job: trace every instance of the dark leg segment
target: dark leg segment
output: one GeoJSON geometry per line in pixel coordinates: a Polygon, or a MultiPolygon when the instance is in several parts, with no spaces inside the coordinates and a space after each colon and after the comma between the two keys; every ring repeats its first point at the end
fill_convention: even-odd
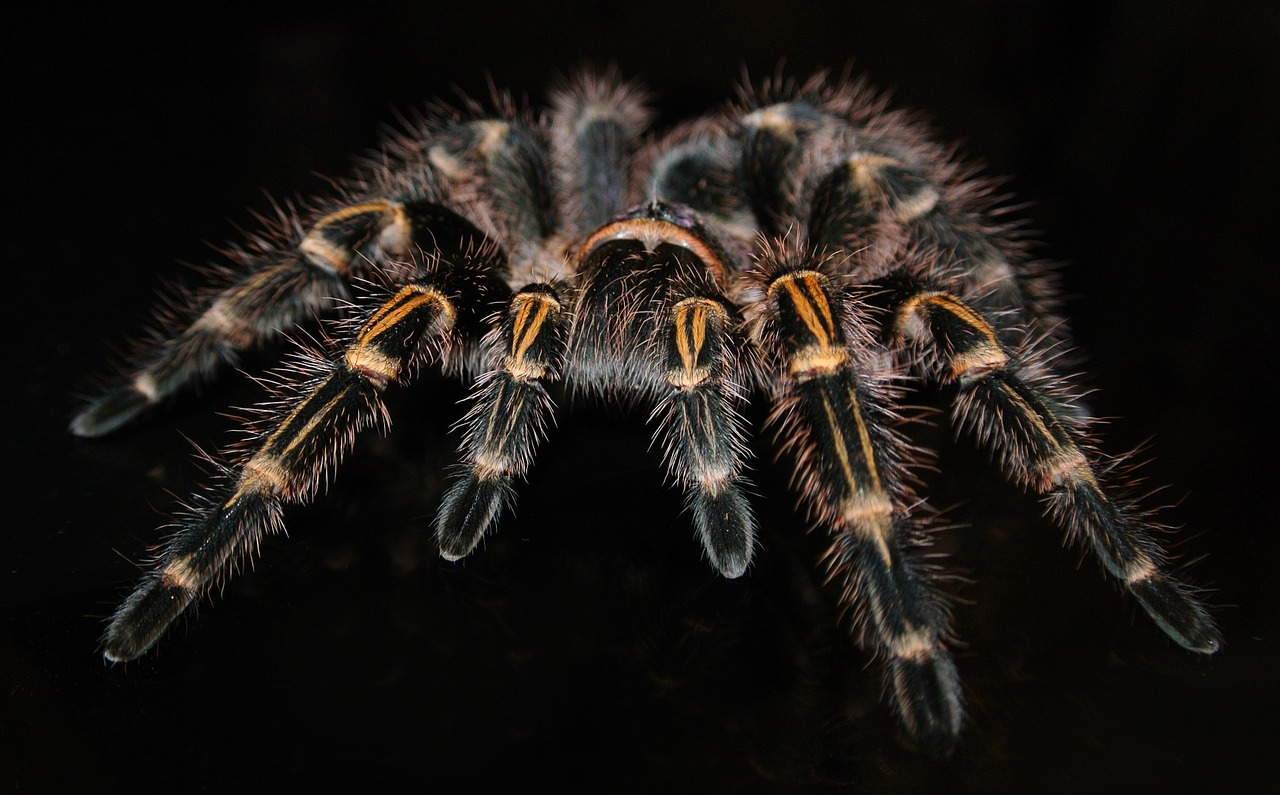
{"type": "Polygon", "coordinates": [[[361,250],[408,256],[408,244],[420,220],[413,216],[423,208],[383,198],[346,206],[319,219],[293,250],[268,253],[255,257],[244,255],[249,273],[205,302],[203,310],[178,336],[161,342],[127,377],[127,381],[95,399],[74,418],[70,431],[81,436],[101,436],[120,428],[158,404],[192,386],[210,380],[222,366],[235,361],[242,351],[275,338],[307,317],[327,313],[336,305],[335,299],[346,295],[348,281],[361,250]]]}
{"type": "Polygon", "coordinates": [[[754,523],[748,503],[740,489],[742,465],[746,452],[741,421],[733,405],[742,398],[732,383],[730,314],[722,303],[709,298],[696,297],[679,301],[671,311],[667,351],[667,381],[673,390],[660,401],[655,411],[668,469],[683,488],[699,535],[712,564],[726,577],[742,576],[750,562],[754,544],[754,523]]]}
{"type": "Polygon", "coordinates": [[[885,658],[886,682],[904,729],[922,749],[939,756],[949,755],[959,732],[963,708],[957,672],[942,638],[947,634],[948,613],[908,550],[915,544],[912,519],[902,507],[905,495],[898,461],[901,442],[887,428],[891,419],[873,385],[859,374],[843,324],[844,312],[825,275],[802,266],[766,262],[768,300],[762,340],[779,367],[783,391],[775,412],[780,438],[796,458],[798,484],[803,506],[833,537],[825,561],[832,581],[838,584],[843,605],[853,617],[861,642],[885,658]]]}
{"type": "Polygon", "coordinates": [[[958,381],[960,389],[955,408],[956,424],[972,429],[981,441],[993,448],[1010,478],[1045,495],[1049,511],[1070,536],[1085,539],[1107,572],[1131,592],[1161,629],[1181,645],[1196,652],[1214,653],[1221,640],[1209,614],[1188,587],[1165,572],[1165,555],[1134,509],[1113,499],[1099,482],[1099,474],[1085,452],[1084,421],[1066,403],[1055,398],[1044,377],[1006,351],[991,325],[977,312],[952,295],[908,282],[899,286],[900,293],[894,316],[895,330],[909,337],[921,338],[931,355],[930,369],[939,371],[943,380],[958,381]]]}
{"type": "Polygon", "coordinates": [[[669,473],[682,486],[701,541],[713,565],[727,577],[741,576],[749,563],[754,542],[754,521],[739,487],[745,451],[741,421],[734,406],[742,391],[733,347],[739,343],[729,306],[720,296],[721,285],[733,267],[717,240],[689,210],[656,201],[637,207],[597,231],[583,243],[579,258],[584,276],[570,346],[568,375],[574,388],[605,395],[614,400],[638,398],[656,403],[654,414],[669,473]]]}
{"type": "MultiPolygon", "coordinates": [[[[452,260],[434,262],[431,275],[402,287],[364,321],[338,361],[324,363],[305,391],[264,422],[265,433],[258,447],[218,491],[191,510],[189,518],[161,551],[156,566],[114,615],[105,638],[105,657],[116,662],[136,658],[152,646],[172,621],[214,581],[257,547],[264,534],[281,530],[281,503],[307,500],[334,469],[361,429],[376,424],[385,427],[390,423],[378,394],[390,383],[400,381],[434,349],[431,343],[458,326],[460,296],[466,295],[469,306],[484,306],[485,276],[502,269],[501,259],[494,254],[461,260],[459,250],[476,249],[474,244],[447,251],[452,260]]],[[[442,210],[440,220],[451,220],[456,228],[441,223],[442,230],[459,231],[467,222],[442,210]]]]}
{"type": "Polygon", "coordinates": [[[555,408],[545,386],[558,377],[565,346],[567,314],[552,286],[530,285],[513,297],[500,332],[502,357],[496,369],[479,385],[474,406],[463,422],[467,427],[463,448],[465,472],[443,498],[436,524],[441,556],[449,560],[458,560],[471,552],[500,513],[514,501],[513,479],[524,476],[555,408]]]}

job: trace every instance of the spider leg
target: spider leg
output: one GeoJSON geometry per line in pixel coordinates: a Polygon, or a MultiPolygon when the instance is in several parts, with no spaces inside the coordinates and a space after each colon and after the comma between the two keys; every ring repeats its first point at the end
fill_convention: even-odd
{"type": "MultiPolygon", "coordinates": [[[[274,248],[275,243],[260,241],[261,253],[237,252],[246,274],[208,299],[181,297],[181,302],[204,307],[178,335],[139,349],[134,358],[138,364],[126,374],[126,381],[106,391],[83,408],[73,419],[69,429],[78,436],[97,437],[117,430],[185,389],[210,380],[221,367],[236,360],[242,351],[278,337],[305,318],[328,313],[347,292],[348,281],[366,257],[385,266],[388,256],[405,258],[416,231],[432,219],[415,218],[415,207],[439,200],[439,177],[424,163],[409,184],[390,196],[371,198],[342,206],[318,218],[291,248],[274,248]]],[[[284,221],[282,227],[297,226],[297,221],[284,221]]]]}
{"type": "Polygon", "coordinates": [[[963,709],[958,674],[943,638],[948,634],[948,613],[912,552],[919,544],[900,461],[906,444],[890,430],[891,417],[881,385],[863,373],[875,372],[865,332],[853,323],[846,297],[834,289],[810,252],[769,249],[759,259],[758,271],[766,293],[759,333],[762,346],[773,362],[779,391],[772,420],[782,444],[793,453],[802,506],[833,538],[824,558],[831,580],[839,586],[842,605],[854,618],[859,640],[884,658],[887,687],[903,727],[919,747],[940,757],[949,754],[958,737],[963,709]]]}
{"type": "Polygon", "coordinates": [[[475,404],[463,421],[467,429],[463,445],[464,473],[445,494],[437,518],[437,536],[442,557],[456,561],[472,551],[504,508],[514,501],[513,479],[524,476],[555,408],[545,385],[557,379],[564,351],[567,322],[565,308],[553,285],[537,284],[526,287],[512,298],[499,333],[502,361],[478,384],[475,404]]]}
{"type": "Polygon", "coordinates": [[[572,388],[603,394],[615,401],[636,398],[652,402],[668,472],[683,489],[701,542],[713,565],[725,576],[740,577],[749,563],[754,543],[754,520],[739,486],[746,452],[742,419],[734,408],[745,392],[737,377],[737,327],[719,286],[732,270],[718,241],[690,210],[655,200],[618,216],[586,240],[578,259],[584,277],[572,330],[566,375],[572,388]]]}
{"type": "Polygon", "coordinates": [[[263,435],[255,449],[213,494],[202,499],[158,555],[156,566],[116,611],[106,633],[104,654],[112,662],[139,657],[156,642],[165,629],[214,581],[255,550],[264,535],[282,530],[282,503],[308,500],[350,447],[357,432],[371,425],[389,426],[389,419],[379,396],[389,383],[403,381],[451,335],[474,322],[474,316],[504,285],[500,276],[506,265],[497,249],[480,243],[482,236],[467,221],[442,208],[421,207],[419,215],[437,214],[438,241],[459,233],[456,246],[444,249],[425,267],[427,274],[403,285],[360,324],[339,358],[318,364],[318,372],[302,392],[265,417],[263,435]]]}
{"type": "Polygon", "coordinates": [[[1029,359],[1011,354],[992,326],[980,313],[952,294],[906,279],[897,282],[891,327],[902,336],[922,340],[926,366],[945,381],[957,382],[960,390],[953,409],[957,425],[968,429],[997,454],[1006,473],[1015,481],[1044,495],[1049,512],[1072,538],[1084,538],[1106,571],[1130,592],[1165,634],[1189,650],[1209,654],[1219,649],[1221,639],[1208,612],[1189,587],[1166,572],[1166,556],[1135,509],[1112,497],[1103,485],[1098,467],[1090,460],[1084,429],[1085,419],[1069,406],[1069,395],[1059,398],[1052,383],[1029,359]]]}
{"type": "Polygon", "coordinates": [[[742,423],[734,407],[744,398],[735,382],[731,354],[735,347],[731,315],[722,301],[706,297],[690,297],[675,303],[668,322],[666,379],[672,390],[660,400],[653,413],[661,436],[668,470],[685,491],[687,505],[711,563],[728,578],[743,575],[752,557],[755,534],[754,522],[748,503],[739,486],[743,480],[741,473],[746,452],[742,423]]]}
{"type": "MultiPolygon", "coordinates": [[[[740,180],[766,233],[778,237],[799,226],[816,250],[857,252],[858,277],[866,281],[896,270],[899,251],[932,250],[930,279],[955,293],[976,297],[984,311],[999,312],[1050,337],[1061,334],[1052,275],[1042,264],[1028,262],[1014,226],[997,220],[1002,213],[993,181],[976,178],[974,169],[955,164],[952,152],[935,144],[904,114],[886,110],[885,101],[860,84],[816,82],[771,86],[744,111],[738,129],[743,151],[740,180]]],[[[1003,324],[997,331],[1003,335],[1015,324],[1003,324]]]]}
{"type": "Polygon", "coordinates": [[[495,341],[501,358],[477,386],[473,407],[463,422],[467,430],[462,448],[463,473],[446,494],[437,517],[437,537],[442,557],[454,561],[470,553],[506,506],[514,502],[513,480],[526,472],[555,408],[545,386],[559,378],[567,340],[569,286],[559,281],[575,264],[564,259],[565,240],[597,228],[623,208],[631,146],[648,119],[640,90],[621,81],[616,73],[582,74],[558,88],[552,100],[556,111],[546,142],[537,127],[519,120],[483,122],[475,143],[464,148],[477,154],[488,206],[493,209],[519,281],[533,281],[513,297],[495,341]]]}

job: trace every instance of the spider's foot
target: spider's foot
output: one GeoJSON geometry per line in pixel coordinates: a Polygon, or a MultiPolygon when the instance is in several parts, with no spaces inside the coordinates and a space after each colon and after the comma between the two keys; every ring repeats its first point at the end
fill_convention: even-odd
{"type": "Polygon", "coordinates": [[[691,495],[690,506],[703,544],[713,566],[726,578],[736,578],[744,574],[752,558],[755,537],[754,524],[749,505],[739,489],[731,486],[722,489],[714,495],[708,492],[697,492],[691,495]]]}
{"type": "Polygon", "coordinates": [[[1128,587],[1155,623],[1171,638],[1186,649],[1203,654],[1212,654],[1218,651],[1222,642],[1221,636],[1203,604],[1191,594],[1189,587],[1171,578],[1156,573],[1146,578],[1128,583],[1128,587]]]}
{"type": "Polygon", "coordinates": [[[83,437],[97,437],[106,435],[128,424],[151,409],[156,405],[156,401],[133,385],[129,384],[115,388],[96,399],[77,414],[68,428],[73,434],[83,437]]]}
{"type": "Polygon", "coordinates": [[[893,657],[887,665],[887,673],[897,706],[901,722],[911,741],[919,750],[935,758],[944,759],[951,756],[959,736],[963,714],[963,704],[957,672],[948,652],[939,646],[930,651],[909,657],[893,657]]]}
{"type": "Polygon", "coordinates": [[[503,478],[479,478],[471,473],[456,482],[443,498],[437,518],[437,537],[440,555],[447,560],[456,561],[470,554],[479,543],[485,532],[501,512],[502,508],[514,495],[509,479],[503,478]]]}
{"type": "Polygon", "coordinates": [[[138,658],[154,645],[168,627],[196,598],[196,591],[162,572],[153,572],[130,596],[121,606],[111,621],[104,639],[104,657],[111,662],[124,662],[138,658]]]}

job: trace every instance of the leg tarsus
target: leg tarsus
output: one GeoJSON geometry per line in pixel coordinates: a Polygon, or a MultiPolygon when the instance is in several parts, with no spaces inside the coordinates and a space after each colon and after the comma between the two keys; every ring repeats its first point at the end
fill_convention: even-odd
{"type": "Polygon", "coordinates": [[[129,383],[114,388],[96,398],[79,412],[73,419],[69,426],[70,432],[77,436],[91,438],[107,435],[129,424],[155,407],[158,403],[129,383]]]}
{"type": "Polygon", "coordinates": [[[1188,586],[1172,578],[1158,573],[1144,579],[1128,583],[1128,588],[1150,617],[1169,637],[1188,650],[1204,654],[1215,654],[1222,645],[1221,635],[1205,607],[1192,593],[1188,586]]]}
{"type": "Polygon", "coordinates": [[[748,501],[737,487],[726,487],[715,493],[697,491],[690,493],[688,502],[703,545],[713,565],[726,578],[737,578],[744,574],[750,563],[753,554],[755,537],[754,522],[748,501]]]}
{"type": "Polygon", "coordinates": [[[938,646],[932,651],[913,658],[891,658],[887,664],[886,676],[891,687],[901,723],[913,744],[932,757],[944,759],[951,756],[958,739],[963,718],[963,701],[958,674],[950,655],[944,648],[938,646]]]}
{"type": "Polygon", "coordinates": [[[440,506],[436,524],[436,533],[440,554],[445,560],[456,561],[470,554],[479,543],[485,532],[501,513],[504,507],[514,500],[514,491],[509,478],[478,478],[471,472],[456,481],[446,494],[440,506]]]}

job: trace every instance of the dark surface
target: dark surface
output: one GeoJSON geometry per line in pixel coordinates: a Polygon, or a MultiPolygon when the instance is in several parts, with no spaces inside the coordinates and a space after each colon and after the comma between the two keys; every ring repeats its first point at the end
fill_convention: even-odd
{"type": "Polygon", "coordinates": [[[1061,4],[1062,12],[1016,2],[852,4],[837,17],[825,4],[796,2],[787,14],[737,3],[569,5],[555,17],[483,4],[446,12],[427,4],[256,15],[209,11],[207,19],[93,11],[12,22],[5,34],[8,198],[4,244],[11,337],[6,395],[9,520],[0,558],[0,790],[216,790],[229,783],[401,783],[420,788],[517,780],[623,792],[692,783],[710,791],[839,788],[872,791],[1253,791],[1276,779],[1276,635],[1274,487],[1275,253],[1280,12],[1270,3],[1144,2],[1061,4]],[[612,60],[656,89],[667,122],[723,101],[744,64],[759,77],[784,58],[795,73],[852,62],[1010,183],[1051,259],[1060,260],[1097,414],[1109,417],[1104,448],[1116,453],[1147,442],[1163,520],[1186,527],[1176,543],[1221,619],[1227,645],[1211,660],[1179,651],[1040,518],[1035,503],[1002,484],[966,446],[945,446],[930,496],[966,526],[949,532],[959,661],[971,707],[963,743],[949,764],[926,762],[900,747],[865,658],[849,646],[808,562],[814,553],[766,450],[756,460],[763,548],[745,580],[721,581],[702,560],[676,493],[666,489],[642,420],[584,408],[564,415],[511,516],[478,554],[457,566],[438,561],[429,547],[430,522],[457,439],[449,433],[462,388],[431,378],[392,395],[394,435],[364,439],[325,496],[288,514],[290,538],[271,539],[254,565],[138,663],[108,668],[95,649],[105,618],[128,589],[166,514],[203,479],[188,442],[213,450],[229,440],[225,408],[253,402],[257,387],[239,375],[138,429],[104,441],[75,440],[63,429],[109,352],[141,327],[157,284],[271,207],[261,190],[282,198],[319,191],[402,110],[457,87],[483,95],[486,75],[537,100],[552,75],[585,60],[612,60]]]}

